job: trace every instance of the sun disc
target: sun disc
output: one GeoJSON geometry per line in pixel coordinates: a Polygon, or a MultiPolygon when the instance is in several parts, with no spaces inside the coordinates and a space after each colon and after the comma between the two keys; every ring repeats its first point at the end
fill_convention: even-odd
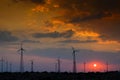
{"type": "Polygon", "coordinates": [[[97,67],[97,64],[93,64],[94,67],[97,67]]]}

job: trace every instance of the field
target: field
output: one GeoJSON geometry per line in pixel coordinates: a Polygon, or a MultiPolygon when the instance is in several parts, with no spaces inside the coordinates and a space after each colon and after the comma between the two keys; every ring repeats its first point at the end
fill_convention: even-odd
{"type": "Polygon", "coordinates": [[[65,73],[61,73],[47,72],[40,72],[42,73],[38,72],[31,72],[17,73],[19,72],[11,73],[6,73],[8,72],[4,73],[0,73],[0,80],[120,80],[120,72],[116,72],[118,71],[114,72],[109,72],[101,73],[99,72],[95,73],[91,72],[87,73],[76,73],[76,74],[64,72],[65,73]]]}

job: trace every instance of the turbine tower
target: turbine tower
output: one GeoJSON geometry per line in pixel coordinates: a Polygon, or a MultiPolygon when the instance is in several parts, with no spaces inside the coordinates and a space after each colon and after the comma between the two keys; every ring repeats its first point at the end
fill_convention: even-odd
{"type": "Polygon", "coordinates": [[[73,54],[72,52],[73,56],[73,73],[76,73],[77,72],[76,63],[76,52],[78,52],[78,50],[75,50],[73,46],[72,48],[73,54]]]}
{"type": "Polygon", "coordinates": [[[23,47],[23,44],[21,42],[21,46],[19,50],[18,50],[20,53],[20,71],[21,73],[24,72],[24,66],[23,55],[24,51],[25,51],[23,47]]]}

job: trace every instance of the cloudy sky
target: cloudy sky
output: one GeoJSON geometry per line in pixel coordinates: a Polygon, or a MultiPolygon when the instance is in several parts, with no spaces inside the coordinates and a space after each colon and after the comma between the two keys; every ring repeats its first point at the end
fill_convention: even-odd
{"type": "Polygon", "coordinates": [[[12,63],[14,68],[14,72],[19,70],[19,62],[20,56],[18,52],[17,51],[20,47],[20,43],[23,42],[25,50],[24,57],[25,66],[26,70],[29,70],[30,65],[30,61],[33,60],[36,68],[36,71],[54,71],[54,65],[56,62],[56,60],[59,56],[61,59],[61,64],[62,71],[72,71],[72,51],[71,47],[73,47],[78,50],[80,51],[76,53],[77,55],[77,65],[78,71],[83,71],[83,62],[86,62],[88,66],[86,71],[90,71],[94,69],[88,67],[94,63],[98,63],[100,67],[98,71],[104,71],[106,68],[105,64],[108,62],[110,66],[110,70],[116,70],[120,69],[120,61],[119,63],[120,57],[120,5],[120,1],[118,0],[63,0],[1,0],[0,3],[0,56],[10,63],[12,63]]]}

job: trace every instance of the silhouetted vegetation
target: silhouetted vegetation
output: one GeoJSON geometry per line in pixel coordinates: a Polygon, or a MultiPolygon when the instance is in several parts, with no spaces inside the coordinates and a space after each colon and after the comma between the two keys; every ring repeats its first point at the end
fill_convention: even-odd
{"type": "Polygon", "coordinates": [[[99,73],[101,72],[94,73],[92,72],[86,73],[76,73],[76,74],[64,72],[65,73],[60,73],[48,72],[50,73],[46,72],[40,72],[42,73],[36,72],[31,72],[17,73],[18,72],[12,73],[0,73],[0,80],[120,80],[120,72],[116,72],[118,71],[114,72],[99,73]]]}

